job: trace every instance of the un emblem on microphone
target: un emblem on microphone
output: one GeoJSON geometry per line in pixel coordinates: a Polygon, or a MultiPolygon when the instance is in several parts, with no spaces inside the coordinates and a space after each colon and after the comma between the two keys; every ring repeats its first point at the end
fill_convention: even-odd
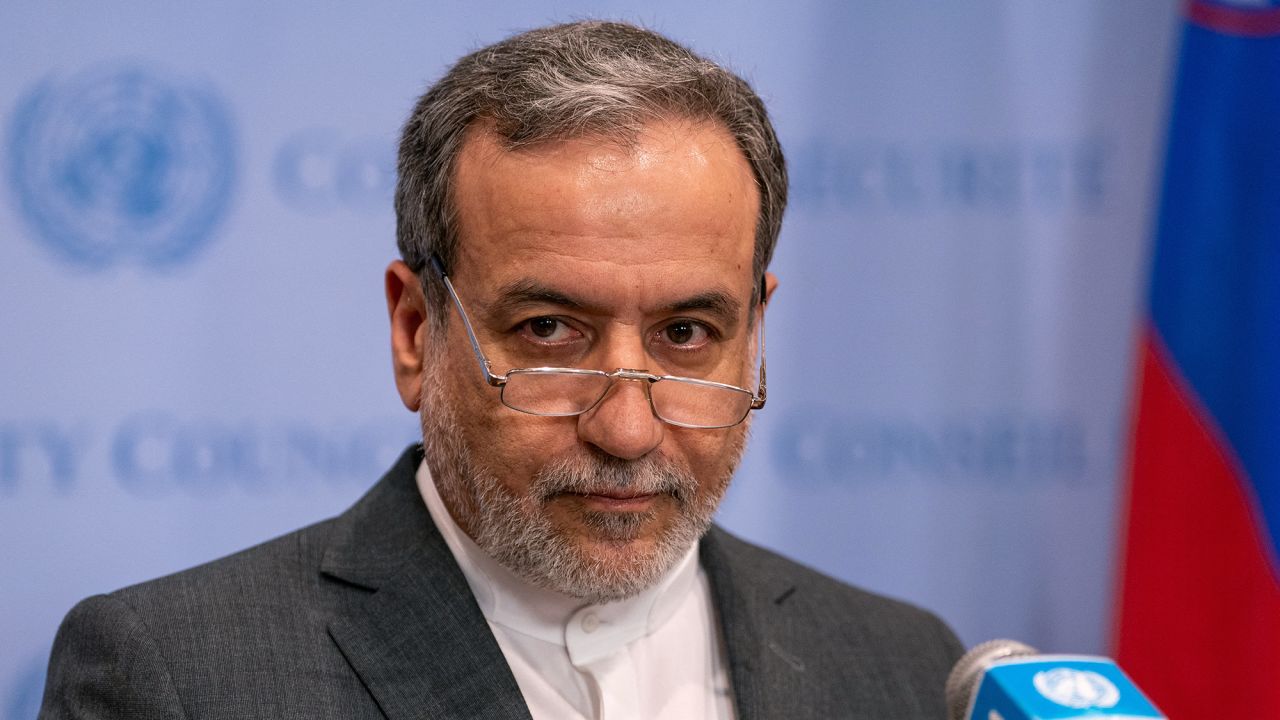
{"type": "Polygon", "coordinates": [[[161,76],[143,67],[131,66],[95,70],[65,79],[50,79],[39,84],[18,104],[9,133],[10,178],[22,212],[37,237],[60,258],[83,267],[101,269],[126,262],[159,269],[186,261],[207,241],[227,211],[234,179],[235,159],[232,124],[225,106],[210,87],[161,76]]]}
{"type": "Polygon", "coordinates": [[[1120,697],[1119,689],[1108,679],[1097,672],[1061,667],[1039,672],[1033,678],[1033,684],[1037,691],[1047,699],[1062,706],[1079,709],[1094,708],[1111,708],[1118,704],[1120,697]]]}

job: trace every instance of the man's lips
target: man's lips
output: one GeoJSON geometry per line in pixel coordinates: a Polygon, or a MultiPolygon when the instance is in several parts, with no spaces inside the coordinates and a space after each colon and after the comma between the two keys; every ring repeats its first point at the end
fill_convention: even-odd
{"type": "Polygon", "coordinates": [[[661,493],[640,493],[623,489],[612,489],[595,492],[581,493],[566,493],[566,496],[576,499],[589,507],[596,509],[618,512],[637,511],[647,510],[661,497],[661,493]]]}

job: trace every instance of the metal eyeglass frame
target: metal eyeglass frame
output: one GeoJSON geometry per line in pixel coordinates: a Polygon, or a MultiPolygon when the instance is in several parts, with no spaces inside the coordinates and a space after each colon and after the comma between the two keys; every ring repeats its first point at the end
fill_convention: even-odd
{"type": "MultiPolygon", "coordinates": [[[[697,425],[670,420],[662,415],[654,405],[652,392],[645,392],[654,416],[666,423],[680,427],[696,429],[721,429],[735,426],[743,422],[751,411],[763,408],[767,399],[764,341],[764,320],[762,311],[759,322],[760,368],[758,390],[754,392],[735,385],[680,376],[657,375],[640,370],[619,368],[611,372],[587,369],[556,367],[515,368],[502,375],[493,374],[491,363],[483,352],[468,315],[438,255],[432,254],[428,264],[446,288],[461,319],[486,384],[492,387],[503,388],[513,374],[572,374],[604,377],[610,380],[594,403],[579,411],[554,413],[534,412],[509,405],[502,394],[503,404],[513,410],[533,415],[551,417],[570,417],[584,414],[599,404],[607,396],[616,379],[644,381],[651,385],[666,380],[734,391],[750,396],[751,402],[740,418],[731,423],[715,425],[697,425]]],[[[759,290],[760,304],[763,308],[765,300],[765,281],[762,275],[759,290]]]]}

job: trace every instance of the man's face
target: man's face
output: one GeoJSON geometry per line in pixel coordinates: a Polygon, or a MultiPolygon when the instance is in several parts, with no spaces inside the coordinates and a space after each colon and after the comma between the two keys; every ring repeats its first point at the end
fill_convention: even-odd
{"type": "MultiPolygon", "coordinates": [[[[708,379],[754,389],[753,248],[758,196],[748,164],[726,131],[708,122],[651,122],[632,143],[587,136],[509,152],[483,127],[472,130],[457,161],[454,195],[460,239],[459,255],[448,271],[497,375],[519,367],[623,368],[708,379]]],[[[632,595],[655,581],[703,533],[741,455],[747,426],[715,430],[678,428],[654,417],[644,382],[616,381],[599,405],[577,417],[539,417],[502,406],[497,389],[485,385],[460,321],[451,310],[447,330],[439,339],[420,331],[424,350],[421,387],[400,383],[407,404],[420,407],[429,461],[440,492],[456,521],[485,550],[529,581],[595,602],[632,595]]]]}

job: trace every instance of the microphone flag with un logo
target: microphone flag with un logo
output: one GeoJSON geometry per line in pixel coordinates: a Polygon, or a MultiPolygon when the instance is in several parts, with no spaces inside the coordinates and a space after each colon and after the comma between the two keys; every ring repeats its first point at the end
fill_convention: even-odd
{"type": "Polygon", "coordinates": [[[1156,225],[1148,319],[1139,344],[1140,379],[1137,391],[1117,603],[1116,658],[1170,717],[1182,719],[1245,717],[1280,718],[1280,397],[1280,0],[1219,2],[1189,1],[1168,135],[1161,203],[1156,225]]]}
{"type": "Polygon", "coordinates": [[[959,660],[948,677],[945,689],[949,720],[1065,720],[1071,718],[1084,718],[1124,720],[1168,720],[1112,660],[1103,657],[1071,655],[1040,655],[1035,649],[1020,642],[1002,639],[989,641],[974,647],[959,660]]]}
{"type": "Polygon", "coordinates": [[[978,689],[970,712],[965,716],[967,720],[1063,720],[1070,718],[1083,718],[1125,720],[1165,720],[1165,718],[1124,674],[1115,663],[1105,658],[1088,656],[1034,656],[1003,660],[987,670],[978,689]]]}

